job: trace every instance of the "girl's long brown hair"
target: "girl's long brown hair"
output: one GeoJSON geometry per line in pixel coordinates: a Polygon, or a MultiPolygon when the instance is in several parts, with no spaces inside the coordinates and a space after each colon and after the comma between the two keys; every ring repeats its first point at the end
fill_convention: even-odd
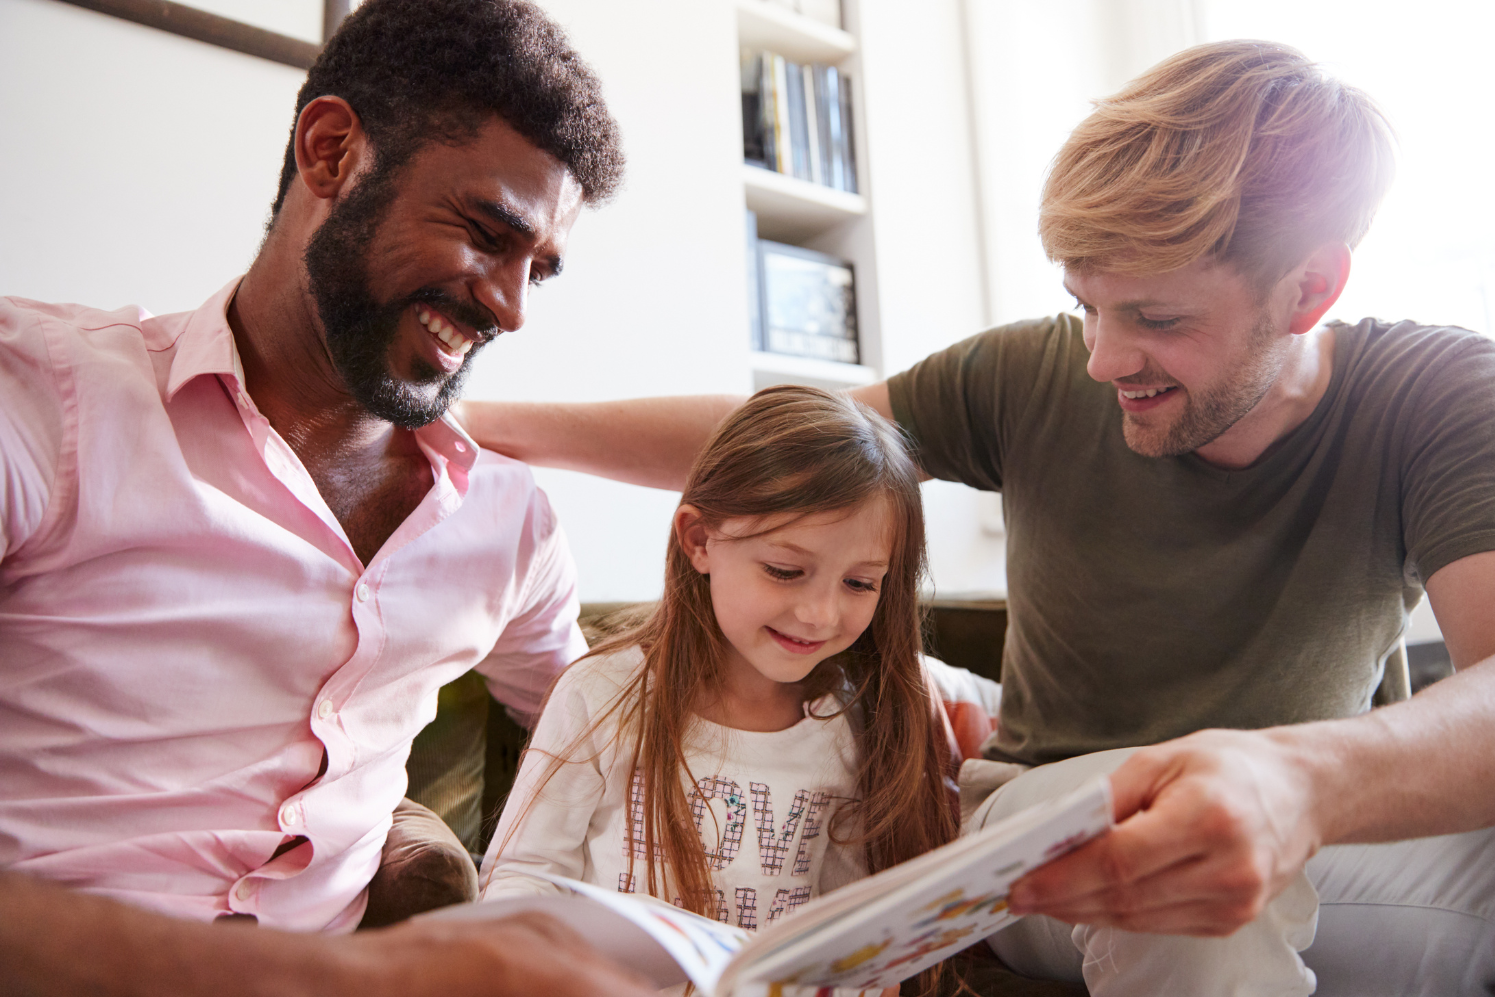
{"type": "MultiPolygon", "coordinates": [[[[837,692],[854,722],[858,759],[857,802],[841,808],[831,828],[832,841],[861,845],[869,871],[878,872],[952,840],[956,829],[945,780],[952,759],[920,666],[921,620],[917,594],[926,559],[918,471],[897,431],[870,409],[849,398],[808,387],[782,386],[762,390],[729,416],[709,440],[692,470],[680,501],[698,510],[712,529],[731,519],[852,511],[871,499],[884,498],[891,513],[891,553],[872,623],[850,649],[819,664],[805,681],[806,702],[837,692]]],[[[713,611],[708,579],[693,568],[673,528],[668,543],[664,594],[646,621],[604,641],[590,653],[597,656],[639,645],[645,658],[641,671],[596,726],[616,716],[620,737],[633,737],[632,771],[643,780],[643,840],[648,892],[713,917],[716,900],[706,853],[689,807],[684,744],[695,711],[722,691],[726,642],[713,611]]]]}

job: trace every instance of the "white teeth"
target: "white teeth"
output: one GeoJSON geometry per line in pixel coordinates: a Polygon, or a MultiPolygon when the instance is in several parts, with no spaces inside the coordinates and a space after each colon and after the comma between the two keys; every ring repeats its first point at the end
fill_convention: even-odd
{"type": "Polygon", "coordinates": [[[1142,391],[1137,391],[1131,392],[1122,390],[1120,394],[1129,399],[1137,399],[1154,397],[1164,391],[1170,390],[1170,388],[1162,389],[1149,389],[1142,391]]]}
{"type": "Polygon", "coordinates": [[[471,342],[447,326],[438,329],[434,320],[431,329],[448,352],[463,356],[471,349],[471,342]]]}
{"type": "Polygon", "coordinates": [[[445,323],[437,316],[422,307],[417,312],[417,319],[441,342],[445,352],[459,356],[465,356],[471,349],[472,341],[461,335],[449,322],[445,323]]]}

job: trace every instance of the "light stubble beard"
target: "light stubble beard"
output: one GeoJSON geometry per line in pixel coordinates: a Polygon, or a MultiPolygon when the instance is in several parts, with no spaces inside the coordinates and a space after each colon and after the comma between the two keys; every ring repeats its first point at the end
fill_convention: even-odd
{"type": "Polygon", "coordinates": [[[1257,406],[1276,382],[1285,364],[1288,352],[1286,340],[1279,336],[1270,316],[1263,309],[1251,332],[1246,355],[1215,384],[1195,392],[1185,391],[1183,412],[1167,426],[1149,426],[1132,413],[1123,412],[1123,434],[1128,447],[1140,455],[1155,458],[1175,457],[1190,453],[1216,440],[1257,406]]]}

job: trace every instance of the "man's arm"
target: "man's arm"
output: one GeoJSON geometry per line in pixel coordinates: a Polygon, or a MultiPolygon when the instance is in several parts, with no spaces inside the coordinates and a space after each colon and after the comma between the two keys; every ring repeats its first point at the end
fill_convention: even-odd
{"type": "Polygon", "coordinates": [[[463,401],[457,414],[466,429],[482,447],[534,465],[580,471],[633,484],[672,490],[681,490],[697,453],[723,418],[744,400],[740,395],[700,395],[647,398],[591,403],[535,403],[463,401]]]}
{"type": "Polygon", "coordinates": [[[464,995],[540,994],[582,997],[609,994],[643,997],[652,991],[609,964],[558,923],[542,916],[522,916],[499,921],[420,921],[348,936],[329,936],[180,921],[14,874],[0,872],[0,993],[21,995],[130,997],[168,992],[186,997],[300,997],[383,997],[460,997],[464,995]]]}
{"type": "MultiPolygon", "coordinates": [[[[745,399],[740,395],[700,395],[656,397],[593,403],[532,403],[463,401],[454,412],[470,434],[482,447],[534,465],[580,471],[637,485],[680,491],[695,459],[717,425],[745,399]]],[[[885,382],[852,390],[850,394],[891,420],[892,413],[885,382]]]]}
{"type": "Polygon", "coordinates": [[[1068,922],[1112,925],[1126,930],[1224,936],[1254,918],[1324,844],[1401,840],[1495,826],[1495,612],[1495,551],[1456,560],[1428,579],[1427,590],[1458,673],[1407,701],[1353,718],[1256,731],[1206,731],[1139,751],[1111,776],[1118,827],[1110,834],[1024,878],[1012,891],[1014,912],[1047,914],[1068,922]]]}

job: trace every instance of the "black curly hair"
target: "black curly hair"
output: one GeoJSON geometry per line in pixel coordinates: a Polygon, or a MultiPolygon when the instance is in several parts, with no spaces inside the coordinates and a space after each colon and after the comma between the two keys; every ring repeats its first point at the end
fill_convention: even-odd
{"type": "Polygon", "coordinates": [[[491,114],[499,115],[534,145],[561,160],[581,186],[587,201],[596,205],[611,196],[621,180],[624,162],[618,127],[604,104],[599,80],[569,44],[562,30],[528,0],[366,0],[326,43],[299,93],[272,218],[278,213],[297,171],[294,148],[296,120],[308,103],[321,96],[340,96],[355,110],[375,150],[380,173],[386,176],[402,167],[421,146],[432,140],[457,142],[474,135],[491,114]]]}

